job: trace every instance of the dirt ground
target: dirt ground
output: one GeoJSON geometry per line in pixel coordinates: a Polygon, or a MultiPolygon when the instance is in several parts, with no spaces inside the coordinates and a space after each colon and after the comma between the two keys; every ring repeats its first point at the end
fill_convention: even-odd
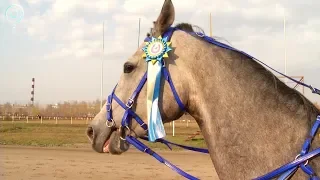
{"type": "MultiPolygon", "coordinates": [[[[3,180],[60,180],[64,179],[77,180],[97,179],[112,180],[126,179],[135,180],[146,180],[152,178],[156,180],[171,180],[186,179],[177,174],[166,166],[160,163],[152,157],[135,150],[131,150],[119,156],[107,154],[100,154],[93,151],[89,148],[44,148],[28,147],[6,146],[0,146],[0,179],[3,180]]],[[[174,152],[162,151],[158,153],[183,170],[195,176],[200,179],[218,179],[208,154],[204,154],[184,151],[182,152],[174,152]]]]}

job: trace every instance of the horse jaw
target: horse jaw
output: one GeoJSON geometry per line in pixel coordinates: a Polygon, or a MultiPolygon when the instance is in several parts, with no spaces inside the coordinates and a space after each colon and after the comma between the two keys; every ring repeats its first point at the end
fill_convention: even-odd
{"type": "Polygon", "coordinates": [[[119,131],[113,131],[111,135],[109,140],[107,142],[104,147],[104,152],[109,153],[115,155],[119,155],[127,151],[128,151],[129,147],[130,147],[128,143],[124,140],[122,140],[120,139],[120,135],[119,131]]]}
{"type": "Polygon", "coordinates": [[[128,150],[128,148],[125,144],[121,143],[122,147],[120,147],[120,137],[116,128],[114,127],[109,127],[106,125],[105,114],[105,109],[102,109],[95,117],[89,125],[86,133],[91,143],[92,149],[97,152],[99,153],[103,153],[120,154],[128,150]]]}

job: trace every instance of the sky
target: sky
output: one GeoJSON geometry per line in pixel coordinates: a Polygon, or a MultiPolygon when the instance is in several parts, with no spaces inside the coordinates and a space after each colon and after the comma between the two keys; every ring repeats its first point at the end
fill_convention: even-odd
{"type": "MultiPolygon", "coordinates": [[[[103,98],[107,96],[119,79],[123,63],[137,50],[138,42],[138,22],[141,17],[141,35],[139,41],[142,42],[161,9],[164,0],[4,0],[0,0],[0,103],[30,103],[31,91],[31,79],[35,77],[35,102],[40,104],[55,103],[72,100],[87,101],[100,99],[101,64],[103,60],[104,82],[103,98]],[[19,4],[24,10],[24,17],[21,21],[16,23],[8,21],[5,16],[6,9],[13,4],[19,4]],[[104,52],[103,49],[103,22],[105,22],[104,31],[104,52]]],[[[213,35],[223,38],[236,48],[246,52],[263,61],[277,70],[284,72],[284,44],[286,44],[287,54],[287,74],[293,76],[304,76],[306,84],[311,84],[315,87],[320,88],[320,53],[318,44],[320,40],[320,1],[316,0],[303,1],[299,0],[199,0],[172,0],[174,4],[176,13],[175,23],[186,22],[200,26],[209,35],[209,14],[212,13],[212,19],[213,35]],[[283,19],[286,15],[286,42],[284,38],[283,19]]],[[[320,96],[311,94],[309,89],[305,88],[305,96],[313,102],[320,102],[320,96]]]]}

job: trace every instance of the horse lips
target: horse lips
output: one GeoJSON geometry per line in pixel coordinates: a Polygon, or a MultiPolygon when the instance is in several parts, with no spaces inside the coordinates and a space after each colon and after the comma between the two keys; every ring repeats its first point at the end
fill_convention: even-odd
{"type": "Polygon", "coordinates": [[[104,145],[103,152],[105,153],[109,153],[109,140],[107,140],[104,145]]]}

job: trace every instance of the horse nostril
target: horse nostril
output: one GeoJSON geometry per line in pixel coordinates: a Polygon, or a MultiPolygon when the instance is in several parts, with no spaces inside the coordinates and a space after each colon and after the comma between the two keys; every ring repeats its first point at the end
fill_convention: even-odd
{"type": "Polygon", "coordinates": [[[93,142],[94,135],[94,131],[92,127],[88,127],[86,131],[86,133],[90,141],[93,142]]]}

